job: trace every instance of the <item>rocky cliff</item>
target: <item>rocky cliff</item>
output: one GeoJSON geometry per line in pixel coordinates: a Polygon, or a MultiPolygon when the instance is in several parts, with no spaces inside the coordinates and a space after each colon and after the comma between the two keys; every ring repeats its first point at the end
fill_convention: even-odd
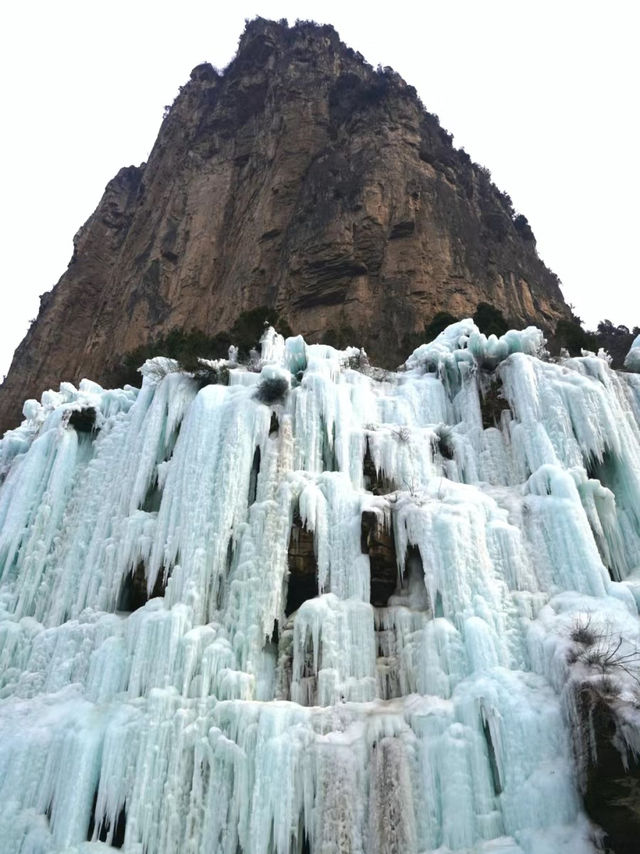
{"type": "Polygon", "coordinates": [[[235,59],[222,74],[206,63],[194,69],[166,116],[147,164],[122,169],[109,184],[97,209],[76,235],[74,256],[56,288],[43,296],[39,315],[18,350],[0,394],[0,431],[18,422],[22,400],[64,380],[77,381],[84,375],[106,384],[114,380],[124,354],[174,329],[196,329],[212,334],[229,329],[241,312],[266,305],[311,341],[349,336],[387,366],[406,356],[407,339],[442,309],[459,316],[470,314],[481,301],[495,305],[513,326],[533,322],[548,330],[569,313],[555,277],[540,260],[526,218],[515,215],[510,200],[493,186],[488,172],[453,147],[451,137],[426,110],[412,88],[390,69],[373,69],[328,26],[278,23],[258,19],[247,25],[235,59]]]}

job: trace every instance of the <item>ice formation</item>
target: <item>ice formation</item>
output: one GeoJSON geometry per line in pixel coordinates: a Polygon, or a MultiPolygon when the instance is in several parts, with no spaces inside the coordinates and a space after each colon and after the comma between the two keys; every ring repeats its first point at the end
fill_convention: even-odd
{"type": "MultiPolygon", "coordinates": [[[[589,662],[573,654],[575,625],[592,620],[633,650],[639,642],[640,564],[640,375],[614,372],[596,356],[545,362],[541,332],[533,328],[488,339],[465,320],[416,350],[395,374],[375,371],[355,347],[343,351],[266,331],[259,365],[203,363],[223,384],[202,385],[168,358],[146,362],[142,389],[105,390],[87,380],[25,403],[25,423],[0,440],[0,850],[6,854],[105,852],[115,847],[137,854],[404,854],[462,852],[490,854],[582,854],[595,850],[597,834],[584,813],[572,744],[571,679],[590,678],[589,662]]],[[[640,740],[631,720],[626,750],[637,750],[640,740]]],[[[616,674],[623,696],[633,663],[616,674]]]]}
{"type": "Polygon", "coordinates": [[[624,365],[628,370],[640,373],[640,334],[633,341],[630,349],[625,359],[624,365]]]}

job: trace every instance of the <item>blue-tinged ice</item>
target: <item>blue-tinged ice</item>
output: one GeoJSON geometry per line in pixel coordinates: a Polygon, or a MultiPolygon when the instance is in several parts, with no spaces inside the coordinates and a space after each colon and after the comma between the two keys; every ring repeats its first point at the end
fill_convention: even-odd
{"type": "Polygon", "coordinates": [[[594,851],[597,834],[585,815],[573,745],[571,683],[598,678],[587,662],[572,656],[572,630],[587,621],[599,638],[617,638],[628,665],[614,674],[623,716],[624,751],[640,753],[640,728],[631,703],[640,633],[640,407],[640,338],[634,342],[623,373],[612,372],[606,360],[592,355],[552,362],[545,356],[543,334],[534,327],[488,338],[466,319],[416,349],[397,373],[371,369],[363,350],[309,344],[268,329],[247,367],[232,347],[227,360],[203,360],[197,376],[161,355],[144,363],[142,389],[106,390],[84,379],[77,389],[67,382],[24,405],[24,423],[0,440],[0,852],[87,854],[119,847],[133,854],[427,854],[583,854],[594,851]],[[229,383],[203,385],[202,373],[229,383]]]}
{"type": "Polygon", "coordinates": [[[625,358],[624,365],[628,370],[640,373],[640,334],[632,342],[630,349],[625,358]]]}

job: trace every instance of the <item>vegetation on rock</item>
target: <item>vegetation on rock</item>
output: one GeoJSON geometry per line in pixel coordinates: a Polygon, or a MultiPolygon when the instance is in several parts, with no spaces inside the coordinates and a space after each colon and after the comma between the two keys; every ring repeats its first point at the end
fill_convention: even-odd
{"type": "Polygon", "coordinates": [[[563,348],[572,356],[579,356],[583,350],[597,353],[602,348],[610,355],[612,367],[616,369],[623,368],[624,359],[634,339],[640,332],[640,327],[636,326],[631,330],[625,325],[614,326],[610,320],[606,319],[598,323],[596,331],[589,331],[584,328],[579,317],[573,315],[571,320],[559,320],[554,333],[550,338],[548,344],[551,354],[558,355],[563,348]]]}
{"type": "Polygon", "coordinates": [[[146,359],[161,355],[176,359],[179,363],[182,370],[193,372],[196,378],[206,385],[212,382],[227,382],[223,377],[213,377],[210,369],[203,367],[199,359],[226,359],[231,345],[237,346],[240,358],[247,359],[252,349],[260,349],[259,341],[266,324],[271,323],[285,336],[291,335],[292,331],[287,322],[263,305],[242,313],[228,332],[209,335],[200,330],[194,329],[190,330],[176,329],[149,342],[124,355],[114,373],[113,382],[119,385],[130,384],[136,386],[140,385],[141,379],[138,369],[146,359]]]}
{"type": "Polygon", "coordinates": [[[499,337],[508,331],[509,326],[501,311],[486,302],[481,302],[478,306],[472,318],[481,332],[488,336],[494,334],[499,337]]]}
{"type": "Polygon", "coordinates": [[[256,390],[255,396],[257,400],[266,405],[272,405],[283,401],[288,391],[289,387],[287,381],[282,377],[272,377],[263,379],[256,390]]]}

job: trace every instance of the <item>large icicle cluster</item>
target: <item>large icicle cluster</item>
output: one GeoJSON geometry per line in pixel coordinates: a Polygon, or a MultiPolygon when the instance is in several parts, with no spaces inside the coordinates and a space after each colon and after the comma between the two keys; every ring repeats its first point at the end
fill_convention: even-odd
{"type": "MultiPolygon", "coordinates": [[[[487,339],[465,320],[417,350],[396,374],[369,369],[364,355],[265,332],[259,366],[207,363],[211,376],[229,383],[204,385],[167,358],[146,363],[142,389],[104,390],[87,380],[25,404],[25,423],[0,440],[0,850],[6,854],[123,850],[137,854],[402,854],[462,852],[513,854],[582,854],[595,850],[594,829],[584,814],[574,756],[569,682],[599,676],[576,648],[576,627],[597,625],[629,656],[613,675],[622,701],[632,688],[640,596],[640,374],[611,372],[606,361],[591,355],[554,363],[541,359],[543,338],[535,328],[487,339]]],[[[640,745],[631,720],[627,750],[640,745]]]]}

